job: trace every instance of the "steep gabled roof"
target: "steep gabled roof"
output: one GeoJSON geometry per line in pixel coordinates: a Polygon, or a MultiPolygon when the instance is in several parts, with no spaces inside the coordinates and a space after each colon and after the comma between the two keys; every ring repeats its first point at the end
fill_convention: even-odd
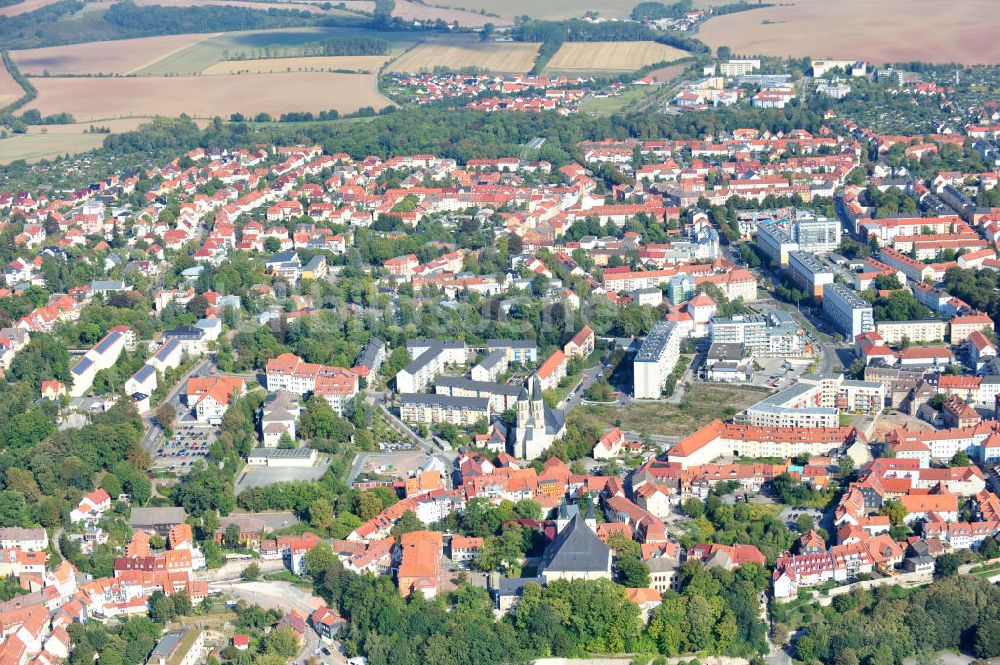
{"type": "Polygon", "coordinates": [[[600,572],[609,570],[611,551],[586,524],[582,515],[578,512],[548,546],[543,555],[542,570],[546,572],[600,572]]]}

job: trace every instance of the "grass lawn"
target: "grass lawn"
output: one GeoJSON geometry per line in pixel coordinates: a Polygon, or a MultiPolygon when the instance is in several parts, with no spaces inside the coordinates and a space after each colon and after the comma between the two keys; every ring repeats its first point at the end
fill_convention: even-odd
{"type": "Polygon", "coordinates": [[[992,564],[974,567],[969,570],[969,573],[981,577],[990,577],[1000,572],[1000,562],[992,564]]]}
{"type": "Polygon", "coordinates": [[[286,582],[291,584],[294,586],[306,589],[312,589],[312,586],[310,582],[286,570],[281,572],[273,573],[263,575],[263,579],[267,581],[282,582],[286,582]]]}
{"type": "Polygon", "coordinates": [[[727,419],[763,398],[771,391],[753,387],[715,384],[695,383],[686,393],[680,404],[672,404],[664,402],[633,402],[624,407],[596,406],[579,406],[567,416],[570,423],[592,423],[603,429],[616,420],[620,420],[623,429],[670,436],[686,436],[715,419],[727,419]]]}
{"type": "Polygon", "coordinates": [[[641,99],[648,90],[643,90],[641,86],[635,86],[616,96],[600,97],[588,96],[581,102],[579,107],[581,112],[598,114],[599,115],[608,115],[617,112],[641,99]]]}

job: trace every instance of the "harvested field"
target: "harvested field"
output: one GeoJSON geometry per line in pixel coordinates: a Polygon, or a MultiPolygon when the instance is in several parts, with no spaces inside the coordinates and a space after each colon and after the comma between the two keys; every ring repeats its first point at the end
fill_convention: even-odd
{"type": "Polygon", "coordinates": [[[409,20],[432,21],[442,20],[450,24],[455,22],[464,27],[480,27],[489,22],[496,22],[495,18],[471,11],[459,9],[449,9],[422,4],[408,0],[396,0],[393,16],[409,20]]]}
{"type": "MultiPolygon", "coordinates": [[[[174,7],[211,6],[231,6],[264,11],[271,9],[294,9],[319,14],[325,11],[318,4],[291,2],[258,2],[250,0],[134,0],[135,4],[142,6],[156,5],[174,7]]],[[[109,7],[120,0],[100,0],[92,4],[102,7],[109,7]]]]}
{"type": "Polygon", "coordinates": [[[0,107],[10,104],[19,99],[23,96],[24,92],[18,83],[12,77],[5,67],[0,67],[0,107]]]}
{"type": "Polygon", "coordinates": [[[658,82],[668,82],[677,78],[683,73],[686,67],[683,63],[678,65],[672,65],[660,68],[649,72],[648,76],[658,82]]]}
{"type": "Polygon", "coordinates": [[[42,159],[49,159],[61,155],[88,151],[101,146],[105,135],[101,134],[49,134],[30,134],[18,135],[4,139],[0,139],[0,165],[5,164],[18,160],[25,160],[29,162],[36,162],[42,159]]]}
{"type": "Polygon", "coordinates": [[[30,12],[34,11],[57,1],[58,0],[25,0],[16,4],[0,8],[0,16],[8,17],[30,12]]]}
{"type": "Polygon", "coordinates": [[[642,42],[569,42],[564,44],[548,63],[546,71],[570,72],[609,71],[628,72],[658,62],[675,60],[688,56],[687,52],[656,42],[644,41],[642,42]]]}
{"type": "Polygon", "coordinates": [[[537,2],[530,0],[512,0],[501,2],[497,0],[443,0],[439,3],[428,0],[432,3],[475,11],[484,10],[511,20],[516,16],[527,15],[537,19],[562,19],[574,17],[581,17],[588,11],[595,11],[606,17],[621,17],[629,14],[637,2],[633,0],[583,0],[579,2],[572,0],[548,0],[544,2],[537,2]]]}
{"type": "Polygon", "coordinates": [[[252,74],[306,71],[343,71],[376,72],[389,56],[317,56],[313,57],[257,59],[220,62],[212,65],[203,71],[202,75],[239,74],[252,74]]]}
{"type": "MultiPolygon", "coordinates": [[[[511,23],[516,16],[528,15],[536,19],[554,19],[579,18],[589,11],[595,12],[606,18],[626,17],[630,13],[639,0],[548,0],[544,2],[528,0],[427,0],[428,4],[474,11],[483,10],[493,15],[495,24],[505,23],[496,19],[497,15],[511,23]]],[[[693,0],[693,8],[698,9],[727,3],[720,0],[693,0]]]]}
{"type": "Polygon", "coordinates": [[[394,47],[407,48],[417,40],[411,32],[375,32],[362,29],[336,28],[290,28],[275,30],[233,32],[214,35],[152,62],[135,73],[140,75],[197,74],[214,64],[242,55],[252,59],[260,57],[259,49],[272,48],[277,52],[272,55],[293,57],[298,54],[280,52],[282,48],[292,49],[302,44],[340,36],[368,35],[382,38],[394,43],[394,47]]]}
{"type": "Polygon", "coordinates": [[[160,59],[170,56],[214,35],[210,34],[187,34],[144,38],[116,41],[108,41],[48,47],[10,52],[13,60],[24,74],[40,76],[47,72],[52,75],[77,74],[128,74],[160,59]]]}
{"type": "Polygon", "coordinates": [[[424,42],[404,54],[389,66],[391,71],[406,72],[431,71],[438,67],[456,70],[475,67],[482,70],[503,73],[524,73],[531,69],[537,56],[539,43],[502,43],[467,40],[460,42],[453,40],[438,40],[424,42]]]}
{"type": "Polygon", "coordinates": [[[730,46],[734,53],[823,58],[866,60],[878,64],[916,60],[933,62],[1000,63],[1000,42],[996,37],[997,0],[958,0],[947,5],[946,11],[938,0],[882,0],[874,4],[868,0],[796,0],[790,4],[784,4],[712,18],[701,27],[698,37],[713,48],[722,45],[730,46]]]}
{"type": "Polygon", "coordinates": [[[44,115],[61,112],[71,113],[78,121],[86,122],[134,116],[175,116],[185,113],[194,117],[228,116],[236,111],[250,116],[262,111],[276,116],[284,112],[338,109],[345,114],[366,106],[382,108],[389,102],[378,92],[375,75],[302,72],[303,73],[174,77],[80,78],[39,78],[34,81],[40,95],[29,107],[36,108],[44,115]]]}

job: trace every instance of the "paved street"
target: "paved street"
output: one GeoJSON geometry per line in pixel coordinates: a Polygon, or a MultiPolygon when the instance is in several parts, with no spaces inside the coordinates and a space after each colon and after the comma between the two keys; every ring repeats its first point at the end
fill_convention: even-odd
{"type": "Polygon", "coordinates": [[[557,406],[567,412],[582,402],[584,392],[599,379],[602,374],[608,367],[606,357],[593,367],[584,369],[581,374],[581,378],[578,384],[562,402],[557,406]]]}

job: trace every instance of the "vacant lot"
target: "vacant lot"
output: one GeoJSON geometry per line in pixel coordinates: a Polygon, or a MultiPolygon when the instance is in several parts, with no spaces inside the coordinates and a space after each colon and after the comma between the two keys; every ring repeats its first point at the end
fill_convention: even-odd
{"type": "Polygon", "coordinates": [[[456,70],[472,67],[488,71],[504,73],[524,73],[531,69],[537,54],[539,43],[509,43],[483,42],[468,40],[436,40],[422,43],[404,54],[389,66],[391,71],[410,72],[431,71],[438,67],[456,70]]]}
{"type": "Polygon", "coordinates": [[[456,23],[464,27],[479,27],[488,22],[496,22],[496,18],[485,16],[476,12],[460,9],[449,9],[441,7],[429,6],[435,3],[423,4],[409,0],[396,0],[395,7],[391,15],[405,19],[434,22],[440,19],[449,24],[456,23]]]}
{"type": "Polygon", "coordinates": [[[412,33],[402,32],[375,32],[362,29],[336,28],[291,28],[275,30],[232,32],[211,36],[156,60],[136,72],[142,75],[197,74],[214,64],[240,56],[258,58],[265,54],[261,53],[261,49],[269,49],[274,52],[267,55],[295,57],[294,48],[305,43],[342,36],[366,35],[379,37],[390,41],[401,49],[409,47],[416,41],[412,33]]]}
{"type": "Polygon", "coordinates": [[[604,71],[632,71],[653,63],[670,61],[688,56],[687,52],[657,42],[646,41],[642,42],[575,42],[565,43],[550,61],[546,69],[550,71],[575,72],[604,71]]]}
{"type": "Polygon", "coordinates": [[[210,34],[187,34],[114,41],[95,42],[15,51],[10,54],[22,72],[28,75],[42,75],[46,73],[53,75],[76,74],[127,74],[187,48],[214,35],[210,34]]]}
{"type": "Polygon", "coordinates": [[[712,18],[703,25],[698,37],[711,46],[729,45],[735,53],[843,59],[861,59],[879,63],[919,60],[933,62],[1000,63],[1000,41],[996,36],[998,6],[996,0],[962,0],[948,4],[945,12],[939,0],[884,0],[874,3],[869,0],[795,0],[795,2],[712,18]]]}
{"type": "Polygon", "coordinates": [[[58,0],[25,0],[16,4],[0,8],[0,16],[4,16],[9,17],[33,11],[57,1],[58,0]]]}
{"type": "Polygon", "coordinates": [[[44,115],[66,111],[81,122],[135,116],[174,116],[185,113],[194,117],[228,116],[237,112],[249,115],[264,112],[274,115],[291,111],[317,111],[333,109],[346,113],[367,106],[382,108],[388,101],[377,91],[375,75],[303,72],[284,74],[230,75],[182,77],[74,78],[41,78],[33,80],[40,95],[31,105],[44,115]]]}
{"type": "Polygon", "coordinates": [[[311,57],[256,59],[232,61],[225,61],[214,64],[203,71],[203,75],[236,74],[251,74],[308,71],[344,71],[375,72],[390,56],[316,56],[311,57]]]}
{"type": "Polygon", "coordinates": [[[613,421],[621,419],[621,429],[668,436],[686,436],[715,419],[727,419],[765,397],[769,392],[742,386],[731,386],[712,384],[696,383],[687,392],[684,399],[677,405],[664,402],[633,402],[624,407],[583,406],[572,410],[568,418],[569,422],[590,422],[605,430],[613,421]]]}

